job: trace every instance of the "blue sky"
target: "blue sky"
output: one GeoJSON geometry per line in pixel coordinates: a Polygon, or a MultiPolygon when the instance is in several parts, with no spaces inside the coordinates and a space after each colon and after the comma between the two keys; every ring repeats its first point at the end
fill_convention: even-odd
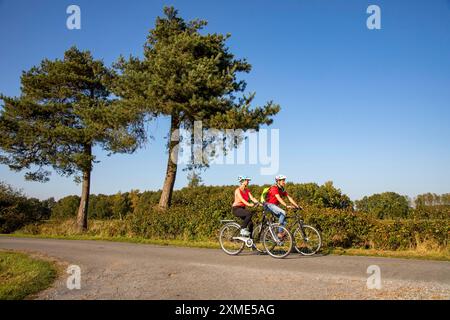
{"type": "MultiPolygon", "coordinates": [[[[252,73],[242,76],[248,82],[247,91],[256,91],[256,103],[273,100],[283,107],[271,127],[280,130],[280,172],[295,182],[324,182],[330,180],[353,200],[378,192],[393,191],[413,197],[424,192],[446,193],[450,188],[450,0],[424,1],[354,1],[350,0],[320,1],[283,0],[279,1],[198,1],[105,1],[58,0],[26,1],[0,0],[0,92],[9,95],[20,95],[20,74],[45,58],[60,58],[71,45],[91,50],[96,58],[101,58],[109,65],[120,55],[140,55],[148,32],[164,5],[174,5],[185,19],[201,18],[209,21],[206,32],[232,33],[228,44],[237,57],[247,58],[253,67],[252,73]],[[66,29],[66,7],[71,4],[80,5],[82,30],[66,29]],[[381,30],[368,30],[366,26],[367,8],[371,3],[381,7],[381,30]]],[[[162,186],[166,166],[165,139],[168,128],[168,119],[160,118],[149,126],[156,139],[133,155],[116,155],[109,157],[98,149],[96,154],[101,163],[95,165],[91,192],[108,194],[132,189],[155,190],[162,186]]],[[[26,194],[40,198],[57,197],[80,193],[81,186],[74,184],[71,178],[62,178],[53,173],[50,183],[25,182],[22,173],[11,172],[5,165],[0,165],[0,179],[24,190],[26,194]]],[[[238,174],[251,175],[256,183],[269,183],[273,177],[260,175],[260,165],[215,165],[203,173],[204,183],[218,185],[235,184],[238,174]]],[[[175,188],[185,187],[187,181],[185,172],[179,171],[175,188]]]]}

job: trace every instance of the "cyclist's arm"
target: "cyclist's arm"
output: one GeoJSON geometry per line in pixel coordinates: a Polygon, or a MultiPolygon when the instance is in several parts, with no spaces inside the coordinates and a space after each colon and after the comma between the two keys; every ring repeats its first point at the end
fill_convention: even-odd
{"type": "Polygon", "coordinates": [[[279,194],[275,194],[276,199],[280,202],[278,203],[281,203],[284,207],[288,207],[288,206],[284,200],[283,200],[279,194]]]}
{"type": "Polygon", "coordinates": [[[238,188],[235,192],[235,194],[241,202],[245,204],[246,206],[250,206],[250,207],[254,206],[254,205],[246,201],[243,198],[238,188]]]}
{"type": "Polygon", "coordinates": [[[299,208],[299,206],[294,200],[291,196],[288,195],[287,197],[291,204],[292,204],[297,208],[299,208]]]}
{"type": "Polygon", "coordinates": [[[259,203],[259,202],[249,191],[249,197],[253,203],[259,203]]]}

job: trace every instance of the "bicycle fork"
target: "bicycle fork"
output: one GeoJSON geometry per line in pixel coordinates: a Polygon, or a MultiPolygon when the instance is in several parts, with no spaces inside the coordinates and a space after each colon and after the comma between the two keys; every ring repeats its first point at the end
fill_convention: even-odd
{"type": "Polygon", "coordinates": [[[304,231],[303,224],[302,220],[301,222],[300,220],[298,224],[299,225],[299,229],[302,237],[304,240],[305,241],[307,242],[309,240],[304,231]]]}

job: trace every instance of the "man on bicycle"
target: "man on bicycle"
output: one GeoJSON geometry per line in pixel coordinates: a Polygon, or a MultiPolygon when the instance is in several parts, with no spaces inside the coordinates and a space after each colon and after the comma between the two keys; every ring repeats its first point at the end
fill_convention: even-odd
{"type": "MultiPolygon", "coordinates": [[[[286,208],[300,208],[298,204],[288,194],[285,189],[286,179],[287,177],[283,175],[276,175],[275,180],[276,184],[268,189],[265,196],[263,192],[264,204],[264,209],[269,211],[275,216],[279,218],[280,225],[285,226],[286,224],[286,211],[279,207],[280,204],[286,208]],[[287,205],[285,201],[281,197],[286,197],[292,205],[287,205]]],[[[278,235],[279,238],[283,238],[285,235],[280,228],[278,235]]]]}

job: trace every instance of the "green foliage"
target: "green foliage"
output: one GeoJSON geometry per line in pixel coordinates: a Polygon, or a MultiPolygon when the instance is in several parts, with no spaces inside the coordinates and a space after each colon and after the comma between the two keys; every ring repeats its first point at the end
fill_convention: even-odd
{"type": "Polygon", "coordinates": [[[4,104],[0,119],[0,147],[4,154],[0,159],[13,170],[29,169],[34,165],[38,170],[27,172],[26,177],[33,180],[44,181],[48,180],[49,172],[43,169],[50,165],[56,172],[67,176],[91,170],[91,164],[95,158],[91,153],[92,147],[97,144],[110,152],[132,152],[136,148],[140,131],[128,126],[131,113],[113,104],[106,84],[112,81],[113,73],[99,60],[94,60],[89,51],[82,52],[73,47],[65,52],[63,60],[43,60],[40,64],[23,73],[21,79],[22,96],[14,98],[1,95],[4,104]]]}
{"type": "MultiPolygon", "coordinates": [[[[303,217],[306,223],[316,227],[321,233],[323,237],[323,242],[326,247],[359,248],[365,248],[369,246],[369,234],[374,224],[373,220],[369,219],[362,214],[348,210],[339,210],[331,208],[320,208],[307,206],[304,211],[299,214],[303,217]]],[[[296,221],[295,219],[291,219],[291,223],[296,221]]]]}
{"type": "MultiPolygon", "coordinates": [[[[121,57],[115,65],[118,76],[113,82],[111,88],[115,95],[121,98],[120,103],[143,117],[169,116],[171,121],[168,146],[169,156],[166,176],[159,205],[164,209],[170,206],[177,167],[170,157],[177,143],[173,137],[175,130],[182,128],[189,129],[193,127],[195,121],[202,121],[202,128],[227,128],[242,129],[241,137],[245,130],[253,129],[258,130],[262,124],[270,125],[273,121],[272,117],[280,111],[280,106],[270,102],[260,107],[252,107],[255,93],[244,95],[246,83],[242,80],[237,80],[238,73],[250,71],[251,67],[247,61],[235,58],[226,45],[227,35],[199,32],[208,22],[201,20],[195,20],[188,22],[181,18],[173,7],[164,7],[165,16],[157,18],[154,28],[150,30],[144,49],[143,60],[132,56],[127,60],[121,57]]],[[[220,137],[214,136],[203,142],[203,149],[223,141],[220,137]]],[[[196,169],[208,165],[208,158],[201,163],[190,163],[188,167],[196,169]]],[[[206,158],[215,157],[215,152],[205,153],[206,158]]],[[[238,136],[231,147],[237,145],[240,140],[238,136]]]]}
{"type": "Polygon", "coordinates": [[[34,294],[47,288],[57,277],[57,271],[54,265],[50,262],[36,259],[21,253],[9,252],[0,252],[0,300],[21,300],[32,294],[34,294]]]}
{"type": "Polygon", "coordinates": [[[51,211],[51,218],[54,219],[61,219],[76,216],[80,201],[80,197],[78,196],[72,195],[63,198],[56,202],[51,211]]]}
{"type": "Polygon", "coordinates": [[[361,212],[365,213],[371,217],[377,219],[397,219],[408,218],[410,215],[409,199],[406,197],[393,192],[387,192],[379,194],[375,194],[369,197],[365,196],[362,200],[356,201],[356,209],[361,212]]]}
{"type": "MultiPolygon", "coordinates": [[[[89,202],[89,210],[91,218],[96,219],[123,219],[128,214],[133,211],[130,193],[120,193],[120,192],[114,195],[105,195],[101,194],[97,195],[91,195],[89,202]]],[[[75,216],[77,212],[80,200],[78,196],[71,195],[61,199],[56,203],[51,211],[51,219],[57,219],[66,218],[75,216]]]]}
{"type": "Polygon", "coordinates": [[[114,197],[103,195],[104,194],[100,194],[98,195],[91,195],[89,203],[89,210],[91,218],[96,219],[109,219],[113,216],[112,203],[112,198],[114,197]]]}
{"type": "Polygon", "coordinates": [[[135,106],[144,107],[144,111],[154,115],[170,115],[185,125],[192,125],[195,120],[204,121],[203,126],[209,126],[208,121],[212,121],[215,128],[241,128],[245,129],[258,128],[260,123],[271,124],[269,117],[277,113],[280,107],[269,102],[264,108],[257,108],[253,111],[249,108],[253,97],[236,101],[234,94],[245,90],[245,82],[236,80],[237,72],[250,72],[251,66],[245,60],[235,59],[224,43],[230,37],[219,34],[203,34],[199,32],[208,23],[202,20],[184,21],[173,7],[166,7],[164,11],[165,17],[158,17],[154,29],[150,30],[144,49],[144,57],[142,61],[137,58],[132,57],[128,60],[122,58],[117,62],[116,67],[120,75],[115,81],[113,87],[114,93],[123,98],[122,102],[129,106],[135,106]],[[231,124],[240,124],[240,126],[222,126],[231,124]]]}
{"type": "Polygon", "coordinates": [[[194,170],[190,171],[187,177],[188,181],[188,188],[197,187],[201,185],[202,185],[202,179],[200,173],[199,173],[194,170]]]}
{"type": "Polygon", "coordinates": [[[122,220],[128,213],[132,211],[132,203],[131,198],[129,193],[125,193],[123,194],[120,192],[110,198],[111,207],[112,215],[113,218],[122,220]]]}
{"type": "Polygon", "coordinates": [[[49,207],[51,200],[42,202],[37,199],[32,198],[28,198],[19,191],[15,190],[10,186],[0,181],[0,233],[9,233],[14,231],[27,224],[33,223],[40,220],[47,219],[50,215],[51,208],[49,207]]]}
{"type": "MultiPolygon", "coordinates": [[[[157,208],[161,192],[148,191],[140,193],[136,190],[109,196],[103,195],[92,196],[91,209],[92,216],[100,220],[94,221],[87,234],[92,236],[119,237],[134,237],[152,239],[209,241],[216,241],[221,219],[236,219],[231,212],[231,208],[235,186],[199,186],[194,188],[184,188],[174,192],[172,208],[163,213],[157,208]]],[[[302,204],[305,210],[299,213],[305,222],[318,228],[322,232],[324,246],[328,248],[365,248],[385,250],[397,250],[421,248],[448,248],[449,219],[434,220],[430,219],[408,219],[384,220],[376,219],[365,213],[354,211],[352,207],[340,208],[345,201],[329,201],[330,198],[345,200],[347,196],[342,194],[336,189],[331,189],[331,183],[321,186],[310,184],[288,184],[287,191],[302,204]],[[326,190],[329,192],[321,192],[317,190],[326,190]],[[302,194],[302,199],[297,195],[302,194]]],[[[65,220],[55,220],[41,224],[32,223],[21,230],[33,234],[73,235],[71,218],[70,224],[65,220]]],[[[79,199],[74,195],[59,200],[52,208],[52,218],[74,217],[79,199]]],[[[264,186],[251,185],[250,189],[256,197],[260,194],[264,186]]],[[[293,229],[296,220],[291,211],[288,215],[288,226],[293,229]]],[[[261,217],[261,208],[254,208],[255,214],[254,219],[257,223],[261,217]]]]}
{"type": "Polygon", "coordinates": [[[286,189],[287,189],[290,195],[294,197],[294,199],[301,199],[302,203],[309,205],[314,206],[321,208],[349,209],[353,209],[353,204],[349,197],[341,192],[341,190],[334,187],[333,182],[329,181],[324,184],[320,186],[315,183],[297,184],[287,183],[286,189]]]}
{"type": "Polygon", "coordinates": [[[389,220],[379,221],[375,224],[370,237],[373,247],[380,249],[388,249],[393,250],[413,248],[422,243],[430,241],[444,247],[448,247],[448,237],[450,230],[450,225],[449,220],[439,220],[389,220]]]}
{"type": "Polygon", "coordinates": [[[415,209],[413,212],[413,217],[417,219],[450,219],[450,193],[440,195],[429,193],[426,194],[418,195],[415,201],[415,209]]]}
{"type": "Polygon", "coordinates": [[[25,175],[27,179],[44,182],[49,180],[49,167],[63,176],[75,175],[75,181],[83,181],[82,198],[78,219],[80,229],[87,229],[87,208],[84,204],[89,202],[90,173],[95,159],[92,150],[96,146],[113,153],[120,152],[133,153],[145,138],[144,130],[135,124],[142,121],[141,115],[127,109],[121,104],[116,104],[107,86],[112,82],[115,74],[104,65],[102,61],[94,59],[89,51],[81,51],[74,47],[65,52],[63,59],[50,60],[44,59],[40,64],[23,73],[21,79],[21,97],[0,96],[4,104],[0,116],[0,163],[8,165],[10,169],[17,171],[28,170],[25,175]]]}

